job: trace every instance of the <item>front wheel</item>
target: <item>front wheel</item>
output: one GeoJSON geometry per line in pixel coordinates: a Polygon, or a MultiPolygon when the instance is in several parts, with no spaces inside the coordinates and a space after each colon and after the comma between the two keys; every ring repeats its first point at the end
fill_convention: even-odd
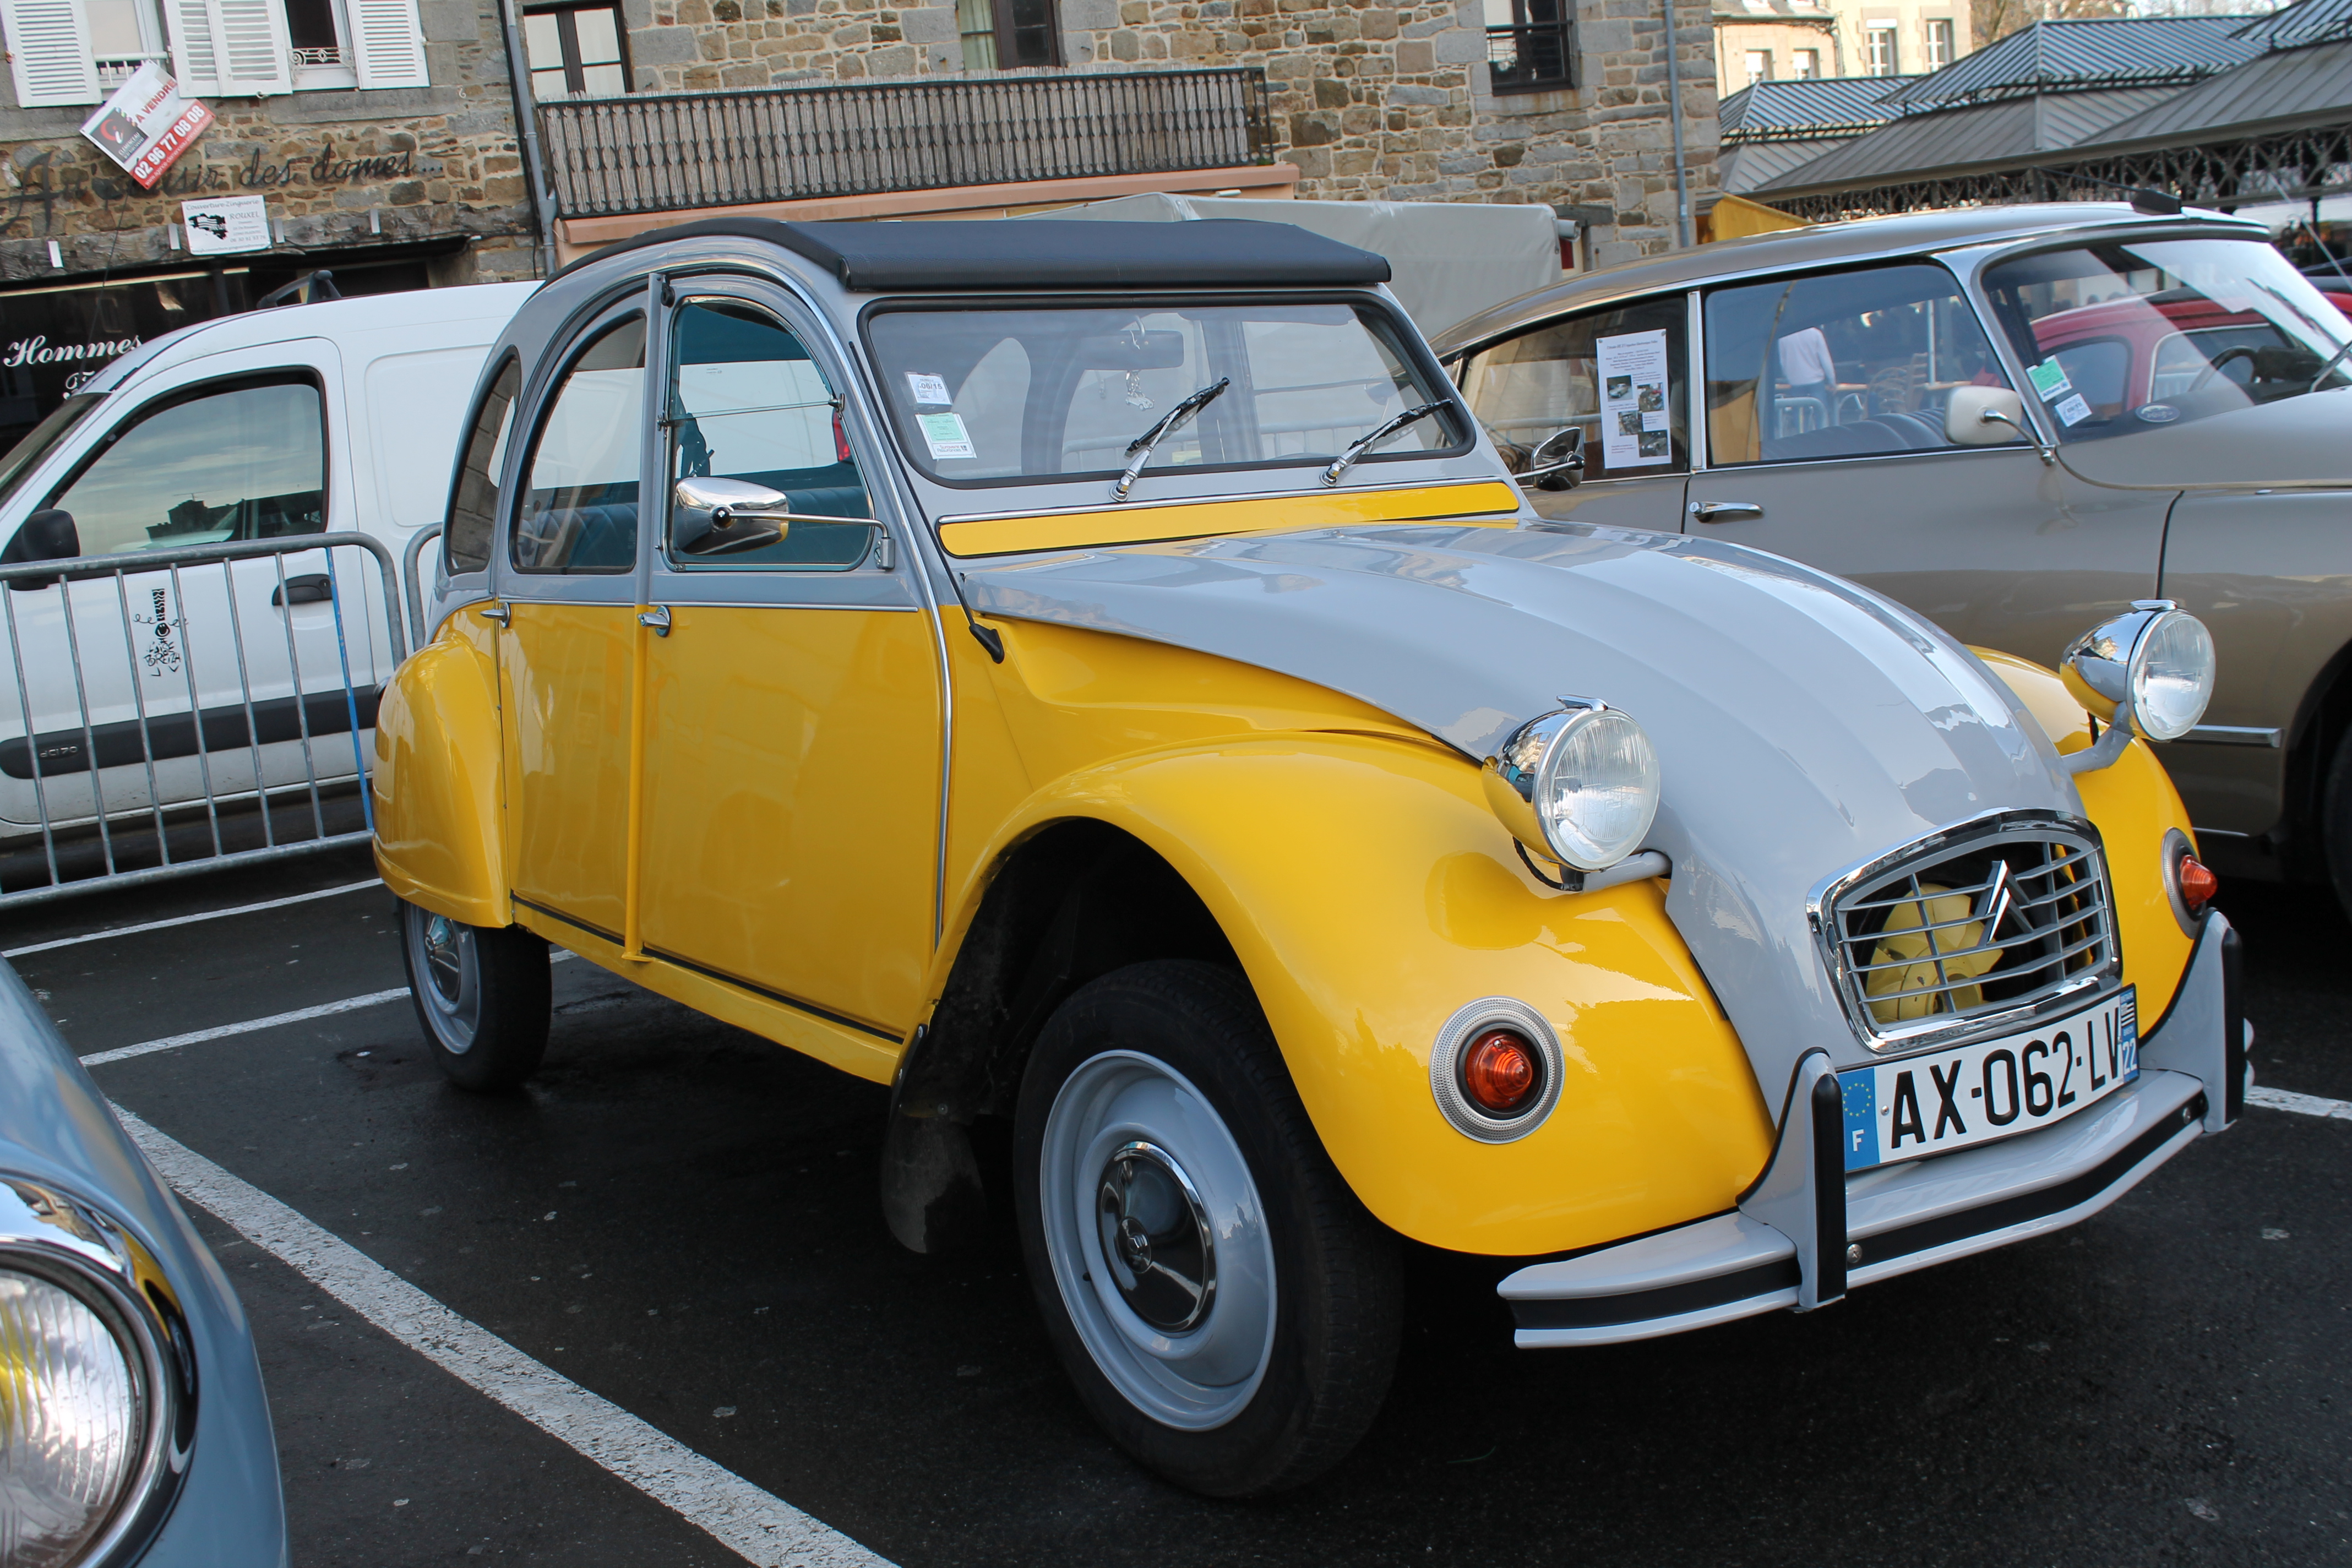
{"type": "Polygon", "coordinates": [[[1135,1458],[1177,1483],[1213,1496],[1249,1497],[1304,1484],[1339,1462],[1369,1427],[1385,1396],[1398,1349],[1401,1286],[1397,1244],[1350,1193],[1323,1151],[1248,986],[1230,972],[1195,962],[1157,962],[1123,968],[1080,989],[1046,1023],[1024,1074],[1017,1118],[1016,1180],[1022,1238],[1034,1289],[1059,1357],[1097,1420],[1135,1458]]]}
{"type": "Polygon", "coordinates": [[[402,901],[403,947],[413,1002],[438,1066],[453,1083],[474,1091],[506,1089],[524,1081],[541,1062],[547,1044],[551,1001],[549,955],[546,942],[520,928],[477,928],[402,901]]]}

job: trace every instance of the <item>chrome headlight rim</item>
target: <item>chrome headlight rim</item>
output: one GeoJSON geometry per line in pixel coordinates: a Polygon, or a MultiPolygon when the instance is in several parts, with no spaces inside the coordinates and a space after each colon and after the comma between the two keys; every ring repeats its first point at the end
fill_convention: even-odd
{"type": "Polygon", "coordinates": [[[2135,600],[2130,610],[2096,625],[2070,642],[2060,657],[2060,673],[2074,696],[2090,711],[2110,713],[2114,721],[2153,742],[2168,742],[2182,738],[2196,728],[2210,700],[2219,671],[2216,647],[2209,626],[2171,599],[2135,600]],[[2149,663],[2166,629],[2185,624],[2194,627],[2205,648],[2200,691],[2186,721],[2160,726],[2153,721],[2146,694],[2149,663]]]}
{"type": "Polygon", "coordinates": [[[142,1554],[172,1509],[188,1470],[195,1426],[197,1383],[191,1339],[160,1266],[134,1235],[103,1208],[47,1181],[0,1172],[0,1268],[36,1279],[74,1298],[113,1334],[138,1398],[138,1455],[102,1526],[76,1560],[75,1568],[117,1568],[142,1554]]]}
{"type": "Polygon", "coordinates": [[[1560,707],[1532,718],[1513,730],[1481,764],[1482,784],[1490,807],[1524,848],[1579,874],[1606,871],[1640,852],[1654,824],[1663,792],[1662,768],[1646,731],[1632,714],[1596,700],[1563,696],[1560,707]],[[1637,831],[1623,837],[1616,853],[1592,853],[1575,844],[1563,844],[1539,804],[1554,766],[1578,734],[1603,723],[1626,725],[1645,756],[1651,777],[1647,805],[1637,831]]]}
{"type": "Polygon", "coordinates": [[[1459,1132],[1482,1143],[1497,1144],[1516,1142],[1537,1131],[1548,1119],[1560,1100],[1565,1058],[1555,1030],[1537,1009],[1515,998],[1495,994],[1468,1003],[1451,1015],[1436,1036],[1429,1064],[1432,1091],[1442,1115],[1459,1132]],[[1543,1072],[1542,1087],[1526,1108],[1507,1118],[1495,1117],[1470,1101],[1460,1082],[1462,1049],[1489,1029],[1506,1028],[1524,1037],[1534,1047],[1543,1072]]]}

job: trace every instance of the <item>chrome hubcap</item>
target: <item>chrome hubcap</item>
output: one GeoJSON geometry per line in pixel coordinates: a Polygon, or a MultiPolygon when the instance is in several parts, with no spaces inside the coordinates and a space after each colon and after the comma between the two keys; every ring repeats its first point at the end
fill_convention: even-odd
{"type": "Polygon", "coordinates": [[[1271,1357],[1276,1321],[1276,1272],[1267,1225],[1247,1162],[1223,1120],[1196,1088],[1163,1062],[1138,1052],[1110,1050],[1082,1063],[1063,1086],[1047,1118],[1039,1175],[1046,1247],[1062,1300],[1096,1365],[1126,1400],[1164,1426],[1197,1431],[1223,1426],[1249,1405],[1271,1357]]]}
{"type": "Polygon", "coordinates": [[[438,1042],[455,1056],[469,1051],[478,1028],[481,1002],[480,972],[473,931],[467,925],[409,906],[404,910],[413,977],[418,982],[418,994],[438,1042]]]}

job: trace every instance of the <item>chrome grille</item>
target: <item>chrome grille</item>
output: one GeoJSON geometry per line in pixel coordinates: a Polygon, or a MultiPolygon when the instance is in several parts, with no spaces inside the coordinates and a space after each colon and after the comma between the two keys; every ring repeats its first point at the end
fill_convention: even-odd
{"type": "Polygon", "coordinates": [[[1864,1042],[1880,1052],[1957,1037],[1992,1034],[2086,995],[2119,974],[2119,961],[2103,858],[2096,837],[2086,825],[2005,817],[1977,827],[1952,829],[1839,879],[1814,916],[1847,1016],[1864,1042]]]}

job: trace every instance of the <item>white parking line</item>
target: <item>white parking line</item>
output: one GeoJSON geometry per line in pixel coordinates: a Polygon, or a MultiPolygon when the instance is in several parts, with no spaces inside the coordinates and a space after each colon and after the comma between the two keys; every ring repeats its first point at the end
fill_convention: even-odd
{"type": "Polygon", "coordinates": [[[401,1342],[671,1510],[751,1563],[780,1568],[892,1568],[887,1560],[547,1367],[457,1313],[282,1203],[188,1149],[119,1106],[115,1115],[170,1185],[401,1342]]]}
{"type": "MultiPolygon", "coordinates": [[[[410,987],[403,986],[263,1017],[181,1034],[87,1055],[79,1058],[85,1068],[199,1043],[316,1019],[405,999],[410,995],[410,987]]],[[[551,954],[550,963],[562,963],[577,955],[560,951],[551,954]]]]}
{"type": "Polygon", "coordinates": [[[0,951],[0,958],[10,959],[81,943],[275,909],[383,886],[379,878],[289,897],[118,928],[0,951]]]}
{"type": "Polygon", "coordinates": [[[2329,1099],[2264,1087],[2254,1087],[2247,1092],[2247,1103],[2310,1116],[2352,1121],[2352,1102],[2329,1099]]]}

